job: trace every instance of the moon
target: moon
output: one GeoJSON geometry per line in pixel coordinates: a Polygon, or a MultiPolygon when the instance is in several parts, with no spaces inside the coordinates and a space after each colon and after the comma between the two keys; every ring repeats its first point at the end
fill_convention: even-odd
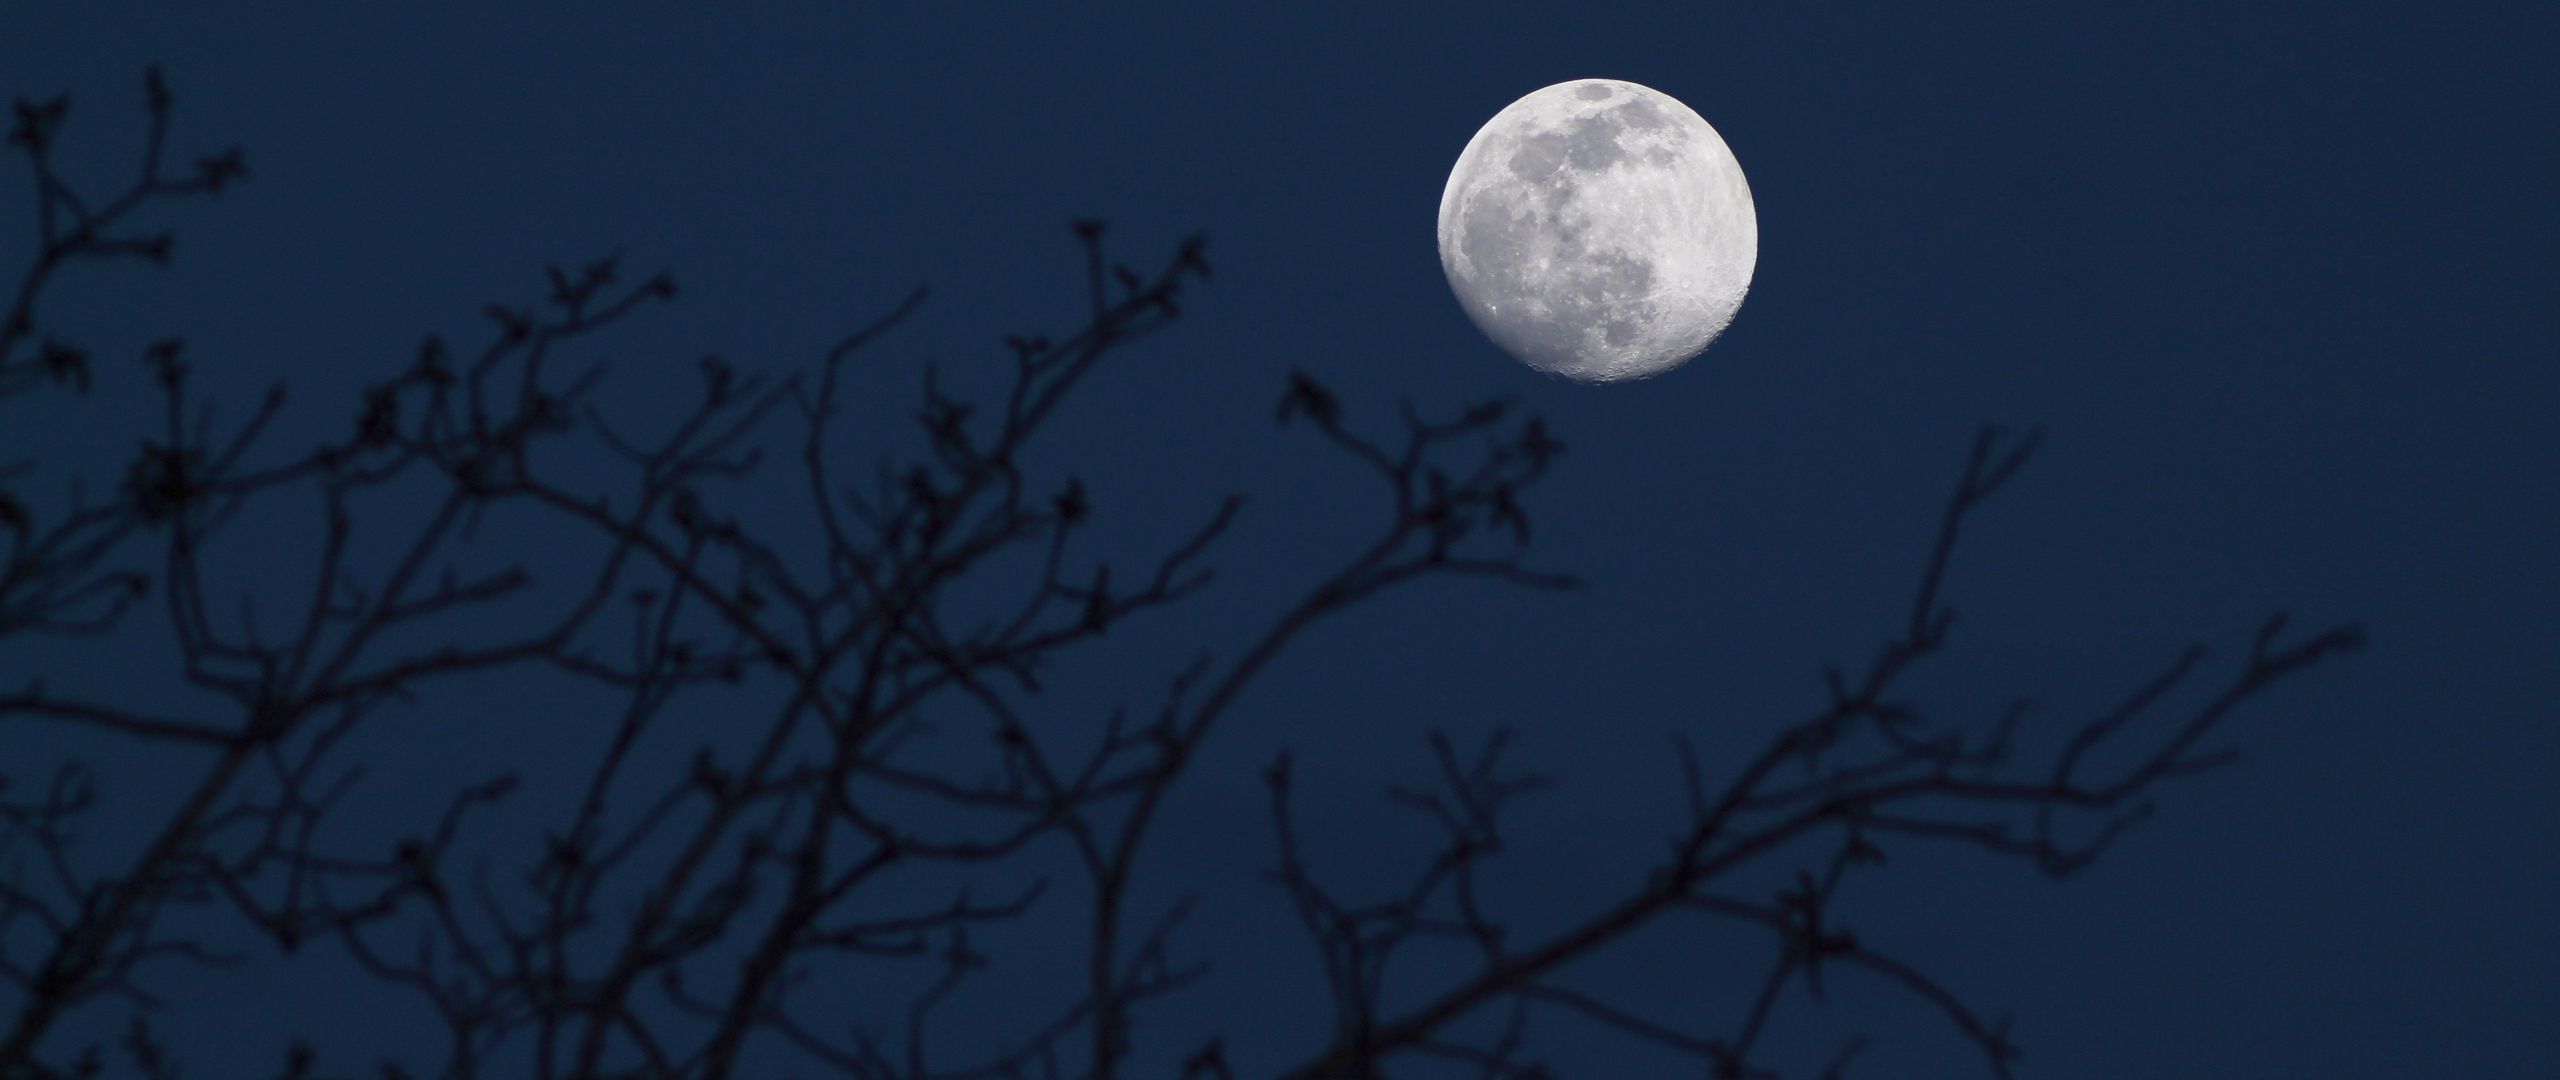
{"type": "Polygon", "coordinates": [[[1472,137],[1452,169],[1440,203],[1437,234],[1441,266],[1462,309],[1489,339],[1534,369],[1579,381],[1600,383],[1647,378],[1677,367],[1706,348],[1729,325],[1744,299],[1756,264],[1758,224],[1749,187],[1730,149],[1707,121],[1675,98],[1633,82],[1585,78],[1537,89],[1500,111],[1472,137]]]}

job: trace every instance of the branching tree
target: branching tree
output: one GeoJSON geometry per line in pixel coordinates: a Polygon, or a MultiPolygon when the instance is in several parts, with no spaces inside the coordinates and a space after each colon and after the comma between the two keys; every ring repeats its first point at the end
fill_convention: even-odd
{"type": "MultiPolygon", "coordinates": [[[[1135,892],[1168,801],[1272,661],[1330,617],[1413,583],[1454,576],[1559,591],[1574,579],[1529,564],[1527,498],[1563,449],[1540,421],[1493,401],[1438,415],[1408,405],[1386,435],[1363,431],[1314,376],[1292,375],[1277,407],[1389,496],[1363,542],[1302,572],[1314,582],[1230,646],[1176,659],[1171,679],[1102,719],[1055,708],[1046,683],[1117,626],[1196,608],[1213,547],[1241,520],[1240,495],[1135,559],[1094,552],[1086,487],[1043,479],[1037,443],[1095,367],[1169,325],[1211,268],[1197,237],[1145,273],[1112,263],[1091,221],[1076,223],[1088,302],[1080,327],[1012,338],[1000,393],[963,401],[925,374],[913,448],[847,473],[846,365],[919,307],[912,294],[800,371],[776,376],[706,358],[688,405],[659,431],[607,415],[590,341],[677,295],[669,276],[628,277],[617,257],[550,271],[540,294],[487,307],[488,328],[464,343],[436,337],[362,396],[353,423],[312,451],[278,449],[281,384],[237,422],[216,424],[175,338],[147,349],[161,408],[109,494],[48,500],[80,472],[0,433],[0,658],[57,638],[109,639],[156,620],[177,666],[101,690],[57,688],[21,660],[0,662],[0,747],[29,745],[30,732],[165,745],[187,764],[166,776],[104,776],[76,759],[43,776],[0,753],[0,970],[9,984],[0,1076],[175,1075],[175,1058],[149,1024],[160,967],[324,948],[414,998],[441,1051],[359,1065],[384,1076],[704,1076],[826,1071],[861,1077],[1117,1076],[1130,1068],[1135,1014],[1200,978],[1217,949],[1175,940],[1188,906],[1148,907],[1135,892]],[[531,756],[447,781],[436,805],[347,821],[376,727],[439,709],[450,689],[524,677],[574,689],[602,737],[586,757],[531,756]],[[1073,945],[1076,963],[1046,1014],[975,1017],[957,1037],[938,1022],[1010,926],[1073,945]],[[293,589],[233,581],[216,568],[249,520],[271,531],[286,505],[319,506],[293,589]],[[78,846],[79,823],[137,787],[174,793],[140,844],[112,852],[78,846]],[[117,693],[156,678],[186,684],[204,705],[170,716],[117,693]],[[131,1007],[135,1020],[111,1047],[73,1036],[74,1018],[131,1007]],[[526,526],[573,543],[536,552],[502,538],[526,526]]],[[[1714,1077],[1760,1076],[1761,1034],[1790,989],[1851,967],[1899,984],[1954,1023],[2002,1076],[2015,1053],[2004,1024],[1842,922],[1833,905],[1855,872],[1898,843],[1970,844],[2067,876],[2101,854],[2165,783],[2227,760],[2211,737],[2238,706],[2360,640],[2351,626],[2287,640],[2271,619],[2218,693],[2171,717],[2163,698],[2202,669],[2190,650],[2041,761],[2008,752],[2024,704],[1978,725],[1941,723],[1899,694],[1900,678],[1942,648],[1954,621],[1939,586],[1969,516],[2025,463],[2035,444],[1985,429],[1963,466],[1904,623],[1861,674],[1832,676],[1830,699],[1733,768],[1679,748],[1689,811],[1652,873],[1617,890],[1595,886],[1564,931],[1518,942],[1476,888],[1515,798],[1541,781],[1506,765],[1501,736],[1475,749],[1435,736],[1436,787],[1392,793],[1446,835],[1399,892],[1355,901],[1317,880],[1292,817],[1290,759],[1268,768],[1274,870],[1323,963],[1334,1025],[1297,1063],[1230,1063],[1217,1031],[1175,1051],[1187,1076],[1356,1077],[1441,1058],[1484,1076],[1542,1075],[1521,1027],[1534,1011],[1568,1012],[1696,1057],[1714,1077]],[[1561,977],[1580,960],[1676,912],[1705,914],[1774,942],[1750,1008],[1724,1032],[1694,1031],[1561,977]],[[1454,940],[1479,958],[1414,1000],[1390,1000],[1384,974],[1401,949],[1454,940]],[[1773,898],[1738,892],[1742,872],[1794,867],[1794,885],[1773,898]],[[1509,1034],[1487,1044],[1460,1034],[1485,1016],[1509,1016],[1509,1034]]],[[[67,101],[18,102],[10,141],[33,171],[37,244],[0,327],[0,409],[90,388],[93,360],[41,302],[82,260],[170,258],[171,239],[134,224],[160,204],[217,193],[247,173],[238,149],[169,166],[170,92],[152,71],[138,178],[96,199],[54,166],[67,101]]],[[[297,1045],[285,1076],[347,1068],[297,1045]]]]}

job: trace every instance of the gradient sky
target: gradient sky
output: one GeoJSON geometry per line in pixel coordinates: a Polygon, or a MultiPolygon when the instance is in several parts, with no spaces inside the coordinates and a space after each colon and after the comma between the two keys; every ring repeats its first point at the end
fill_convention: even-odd
{"type": "MultiPolygon", "coordinates": [[[[1053,448],[1130,536],[1165,536],[1237,488],[1258,499],[1220,555],[1221,586],[1179,636],[1136,637],[1102,669],[1144,694],[1198,639],[1225,646],[1378,512],[1353,465],[1268,420],[1291,368],[1328,380],[1361,422],[1386,425],[1401,394],[1441,408],[1500,393],[1545,416],[1571,450],[1533,499],[1536,561],[1593,582],[1567,597],[1442,582],[1342,617],[1291,656],[1213,743],[1152,866],[1209,905],[1190,942],[1221,976],[1156,1021],[1172,1032],[1251,1014],[1231,1043],[1248,1076],[1296,1059],[1323,1034],[1311,957],[1274,888],[1256,769],[1290,746],[1309,785],[1305,827],[1346,866],[1416,849],[1381,788],[1428,774],[1423,730],[1516,728],[1521,755],[1557,781],[1516,823],[1524,911],[1569,912],[1643,865],[1675,822],[1674,731],[1728,756],[1821,704],[1824,665],[1862,666],[1904,608],[1939,504],[1980,422],[2042,427],[2045,450],[1979,519],[1949,581],[1958,637],[1916,688],[1952,715],[2028,694],[2054,724],[2102,710],[2192,640],[2228,659],[2269,611],[2367,624],[2371,648],[2278,691],[2238,720],[2239,766],[2183,783],[2096,869],[2057,886],[2021,866],[1912,848],[1844,902],[1864,938],[1892,945],[2016,1028],[2025,1076],[2537,1076],[2560,1062],[2560,439],[2560,7],[2446,3],[2032,5],[2033,10],[1836,4],[1306,5],[1116,5],[1109,15],[987,5],[755,5],[758,15],[627,5],[273,5],[254,21],[181,5],[15,4],[0,12],[0,91],[73,94],[72,169],[126,167],[145,63],[162,62],[180,95],[179,149],[242,143],[253,177],[233,194],[173,210],[179,265],[76,277],[47,310],[111,357],[173,330],[190,336],[212,391],[239,404],[284,377],[306,431],[338,430],[362,385],[404,364],[423,331],[475,334],[483,302],[538,291],[540,266],[626,248],[632,268],[673,271],[684,297],[600,346],[626,395],[712,351],[781,371],[925,283],[934,297],[865,367],[863,389],[897,416],[928,358],[949,372],[1001,363],[1000,333],[1065,327],[1081,302],[1070,218],[1109,218],[1113,250],[1142,265],[1202,229],[1219,272],[1175,327],[1114,362],[1075,403],[1053,448]],[[1704,356],[1654,381],[1594,388],[1539,377],[1488,345],[1449,298],[1432,243],[1446,170],[1483,120],[1536,87],[1588,76],[1630,79],[1678,96],[1718,128],[1751,180],[1762,233],[1757,278],[1733,328],[1704,356]]],[[[1794,1002],[1800,1069],[1839,1034],[1873,1033],[1863,1075],[1969,1075],[1967,1052],[1917,1000],[1845,977],[1827,1011],[1794,1002]]],[[[171,1029],[202,1077],[238,1051],[263,1064],[298,1021],[268,1006],[331,976],[260,969],[240,983],[177,977],[171,1029]]],[[[1591,965],[1586,983],[1673,1009],[1757,977],[1758,940],[1670,933],[1591,965]]],[[[0,459],[124,446],[141,369],[109,363],[102,392],[77,408],[0,410],[0,459]]],[[[1567,1076],[1648,1076],[1669,1060],[1558,1021],[1544,1041],[1567,1076]]],[[[16,266],[28,244],[24,169],[0,172],[0,261],[16,266]]],[[[0,684],[87,668],[101,660],[0,650],[0,684]]],[[[0,727],[0,763],[67,752],[58,733],[0,727]]],[[[478,768],[479,747],[449,746],[420,760],[478,768]]],[[[330,1026],[370,1022],[344,1004],[304,1014],[330,1026]]]]}

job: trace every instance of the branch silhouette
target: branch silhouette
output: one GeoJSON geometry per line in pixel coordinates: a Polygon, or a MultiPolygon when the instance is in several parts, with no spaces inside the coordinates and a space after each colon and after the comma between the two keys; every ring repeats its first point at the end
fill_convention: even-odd
{"type": "MultiPolygon", "coordinates": [[[[34,785],[0,772],[0,974],[17,993],[0,1044],[0,1078],[177,1073],[149,986],[164,965],[286,961],[320,948],[415,1000],[441,1035],[441,1061],[377,1060],[379,1076],[726,1077],[794,1066],[862,1077],[1120,1076],[1133,1068],[1138,1014],[1209,971],[1178,939],[1193,901],[1143,901],[1147,845],[1209,742],[1277,660],[1327,620],[1400,588],[1443,577],[1566,591],[1575,578],[1531,564],[1528,498],[1564,450],[1541,420],[1497,399],[1441,413],[1409,403],[1373,432],[1312,374],[1292,373],[1275,411],[1389,496],[1358,542],[1295,570],[1306,584],[1225,646],[1205,641],[1161,683],[1099,717],[1058,706],[1049,685],[1119,627],[1198,608],[1219,543],[1246,519],[1243,495],[1224,498],[1138,556],[1093,551],[1094,498],[1081,480],[1046,481],[1040,441],[1098,366],[1170,326],[1213,270],[1198,236],[1143,269],[1114,262],[1094,220],[1073,222],[1087,304],[1075,326],[1007,337],[1003,387],[982,401],[953,395],[926,369],[909,448],[847,472],[848,373],[926,302],[919,289],[796,371],[771,375],[708,356],[674,416],[616,414],[596,344],[679,294],[670,275],[627,276],[620,254],[546,269],[539,288],[486,305],[478,333],[428,337],[313,450],[282,451],[283,386],[229,423],[195,387],[187,346],[169,337],[144,354],[159,404],[108,497],[51,504],[21,492],[79,475],[0,461],[0,647],[165,631],[188,711],[142,705],[141,676],[93,690],[7,676],[0,726],[172,750],[163,773],[117,778],[75,759],[34,785]],[[451,687],[520,687],[528,679],[575,691],[600,729],[591,753],[525,753],[388,814],[356,813],[388,728],[447,715],[451,687]],[[1022,926],[1073,944],[1073,973],[1044,1014],[948,1018],[1022,926]],[[77,843],[115,778],[171,793],[140,844],[104,856],[77,843]],[[296,528],[290,505],[317,505],[291,589],[252,587],[221,572],[296,528]],[[875,1011],[852,1020],[809,1005],[849,978],[875,1011]],[[113,1045],[76,1043],[120,1004],[135,1012],[113,1045]]],[[[1939,650],[1953,623],[1938,591],[1961,528],[2033,450],[1986,429],[1967,462],[1924,569],[1907,626],[1814,716],[1788,725],[1719,789],[1683,745],[1690,814],[1656,871],[1547,940],[1517,945],[1477,889],[1515,802],[1549,785],[1504,763],[1505,735],[1472,750],[1433,736],[1437,786],[1390,793],[1446,834],[1403,891],[1371,903],[1340,899],[1307,869],[1285,755],[1266,772],[1280,886],[1324,962],[1334,1027],[1287,1076],[1375,1076],[1402,1054],[1457,1060],[1491,1076],[1530,1075],[1525,1019],[1556,1009],[1695,1055],[1720,1077],[1771,1075],[1750,1062],[1784,990],[1847,966],[1907,987],[1976,1042],[2000,1076],[2014,1053],[2003,1022],[1839,924],[1833,898],[1888,842],[1970,843],[2067,876],[2104,852],[2162,783],[2230,760],[2205,744],[2235,708],[2361,640],[2351,626],[2285,644],[2273,619],[2220,693],[2145,736],[2201,657],[2188,653],[2034,769],[2008,760],[2017,707],[1976,738],[1895,697],[1898,677],[1939,650]],[[1686,1032],[1562,978],[1574,962],[1676,912],[1768,932],[1779,947],[1752,1009],[1727,1033],[1686,1032]],[[1465,942],[1481,964],[1410,1004],[1386,994],[1388,960],[1426,938],[1465,942]],[[1737,871],[1783,859],[1803,868],[1793,889],[1765,900],[1723,890],[1737,871]],[[1511,1020],[1491,1046],[1460,1038],[1457,1023],[1493,1009],[1511,1020]],[[2148,738],[2132,766],[2097,770],[2093,750],[2148,738]]],[[[238,149],[203,157],[186,179],[162,172],[173,97],[154,68],[140,180],[105,199],[85,198],[52,162],[68,101],[18,102],[12,140],[34,169],[38,242],[0,335],[0,406],[92,387],[89,357],[38,303],[80,258],[170,259],[168,234],[131,231],[151,206],[220,191],[246,174],[238,149]]],[[[1185,1077],[1236,1076],[1216,1032],[1182,1058],[1185,1077]]],[[[295,1043],[280,1075],[322,1076],[319,1049],[295,1043]]]]}
{"type": "MultiPolygon", "coordinates": [[[[1978,1047],[1993,1075],[2008,1077],[2017,1054],[2006,1019],[1989,1019],[1944,984],[1839,925],[1832,906],[1853,868],[1885,862],[1885,838],[1960,842],[2029,861],[2055,879],[2080,871],[2151,809],[2144,797],[2164,781],[2230,763],[2233,752],[2198,748],[2234,710],[2293,674],[2363,645],[2361,629],[2346,624],[2279,646],[2287,618],[2278,613],[2258,630],[2239,669],[2223,687],[2147,743],[2131,766],[2094,778],[2083,767],[2089,753],[2160,711],[2161,700],[2199,667],[2204,650],[2190,647],[2115,709],[2082,723],[2049,764],[2021,769],[2012,761],[2011,738],[2029,706],[2018,700],[1982,730],[1930,722],[1920,707],[1895,696],[1897,679],[1942,648],[1955,621],[1939,590],[1964,524],[2028,460],[2040,436],[2005,442],[1998,428],[1981,430],[1947,505],[1905,624],[1855,681],[1829,671],[1830,701],[1820,712],[1780,729],[1723,787],[1711,789],[1695,751],[1683,740],[1678,758],[1689,812],[1665,855],[1637,885],[1542,942],[1515,950],[1475,896],[1474,870],[1501,849],[1497,821],[1506,804],[1541,781],[1495,770],[1507,733],[1498,733],[1471,767],[1461,770],[1445,734],[1433,736],[1446,792],[1395,796],[1439,821],[1449,839],[1401,894],[1363,907],[1330,896],[1307,869],[1288,817],[1289,763],[1285,757],[1268,774],[1281,863],[1276,878],[1290,891],[1326,963],[1339,1017],[1332,1045],[1289,1077],[1373,1077],[1385,1058],[1410,1051],[1476,1062],[1490,1075],[1538,1074],[1503,1047],[1475,1048],[1444,1041],[1446,1029],[1477,1011],[1505,1003],[1554,1007],[1699,1058],[1717,1078],[1772,1076],[1749,1061],[1784,989],[1797,980],[1819,1002],[1825,966],[1860,967],[1906,989],[1941,1012],[1978,1047]],[[1722,1036],[1688,1033],[1557,981],[1568,966],[1669,916],[1694,912],[1766,930],[1778,948],[1749,1010],[1722,1036]],[[1458,938],[1482,951],[1480,970],[1398,1015],[1380,1001],[1384,969],[1397,949],[1431,937],[1458,938]],[[1794,866],[1793,885],[1765,902],[1720,891],[1720,882],[1774,861],[1794,866]],[[2094,821],[2079,838],[2065,831],[2075,818],[2094,821]],[[1789,765],[1801,766],[1804,779],[1781,778],[1789,765]]],[[[1830,1071],[1837,1073],[1864,1043],[1853,1039],[1830,1071]]]]}

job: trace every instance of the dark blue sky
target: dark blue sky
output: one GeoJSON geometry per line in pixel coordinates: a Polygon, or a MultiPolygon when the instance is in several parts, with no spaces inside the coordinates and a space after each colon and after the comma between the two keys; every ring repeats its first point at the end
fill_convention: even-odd
{"type": "MultiPolygon", "coordinates": [[[[540,266],[614,250],[683,281],[682,300],[597,346],[635,408],[705,350],[785,371],[925,282],[930,304],[861,368],[864,399],[900,416],[927,358],[960,377],[1001,363],[1000,333],[1064,327],[1081,303],[1070,218],[1098,215],[1133,264],[1202,229],[1219,272],[1173,329],[1114,361],[1065,414],[1053,458],[1087,476],[1103,515],[1133,539],[1182,529],[1229,489],[1255,492],[1201,619],[1122,642],[1099,668],[1139,697],[1200,642],[1221,649],[1376,518],[1354,466],[1268,419],[1289,370],[1305,368],[1381,428],[1400,394],[1441,408],[1500,393],[1545,416],[1571,450],[1534,498],[1537,561],[1592,581],[1567,597],[1442,582],[1337,619],[1289,657],[1211,745],[1151,866],[1209,906],[1191,941],[1221,974],[1159,1022],[1176,1032],[1232,1016],[1237,1063],[1258,1076],[1320,1041],[1319,983],[1283,899],[1255,876],[1270,860],[1256,769],[1287,745],[1307,780],[1306,828],[1346,867],[1412,850],[1380,788],[1427,772],[1423,730],[1516,728],[1520,752],[1558,784],[1519,816],[1520,903],[1553,914],[1640,870],[1677,813],[1674,731],[1724,762],[1822,702],[1822,667],[1862,665],[1904,610],[1936,513],[1978,423],[2043,427],[2045,450],[1969,534],[1949,583],[1958,637],[1916,688],[1952,716],[2028,694],[2055,724],[2102,710],[2192,640],[2228,659],[2268,611],[2367,624],[2372,648],[2282,689],[2236,723],[2241,765],[2183,783],[2099,867],[2058,887],[2021,866],[1913,848],[1846,902],[1864,937],[1896,946],[1992,1012],[2014,1012],[2026,1076],[2530,1076],[2554,1068],[2560,996],[2560,408],[2560,16],[2550,4],[2153,3],[1978,14],[1811,3],[1774,14],[1697,4],[1476,5],[1248,14],[1231,5],[1144,6],[1088,15],[959,5],[636,14],[622,6],[308,6],[252,22],[174,6],[16,5],[0,16],[0,91],[74,94],[69,169],[125,168],[145,63],[162,62],[181,96],[177,146],[242,143],[252,182],[169,214],[181,256],[173,270],[106,269],[72,280],[46,311],[109,357],[180,331],[235,408],[283,377],[303,431],[337,430],[361,386],[404,364],[424,330],[473,334],[482,303],[537,290],[540,266]],[[1485,343],[1451,301],[1432,244],[1440,185],[1476,126],[1531,89],[1590,75],[1638,81],[1682,99],[1719,129],[1751,181],[1762,233],[1757,277],[1733,328],[1708,353],[1662,379],[1599,388],[1541,378],[1485,343]]],[[[1909,997],[1844,978],[1830,1010],[1792,1005],[1802,1042],[1872,1031],[1866,1075],[1964,1075],[1966,1050],[1909,997]]],[[[1669,933],[1591,966],[1589,980],[1674,1012],[1756,976],[1759,941],[1669,933]]],[[[126,445],[140,367],[113,365],[89,412],[0,411],[0,459],[126,445]]],[[[1558,1021],[1544,1042],[1567,1075],[1641,1075],[1665,1063],[1558,1021]]],[[[209,1076],[244,997],[173,1023],[209,1076]]],[[[64,752],[54,733],[0,727],[0,761],[64,752]]],[[[1,684],[73,660],[0,650],[1,684]]],[[[0,177],[0,208],[29,204],[22,168],[0,177]]],[[[14,216],[0,254],[16,266],[29,235],[14,216]]]]}

